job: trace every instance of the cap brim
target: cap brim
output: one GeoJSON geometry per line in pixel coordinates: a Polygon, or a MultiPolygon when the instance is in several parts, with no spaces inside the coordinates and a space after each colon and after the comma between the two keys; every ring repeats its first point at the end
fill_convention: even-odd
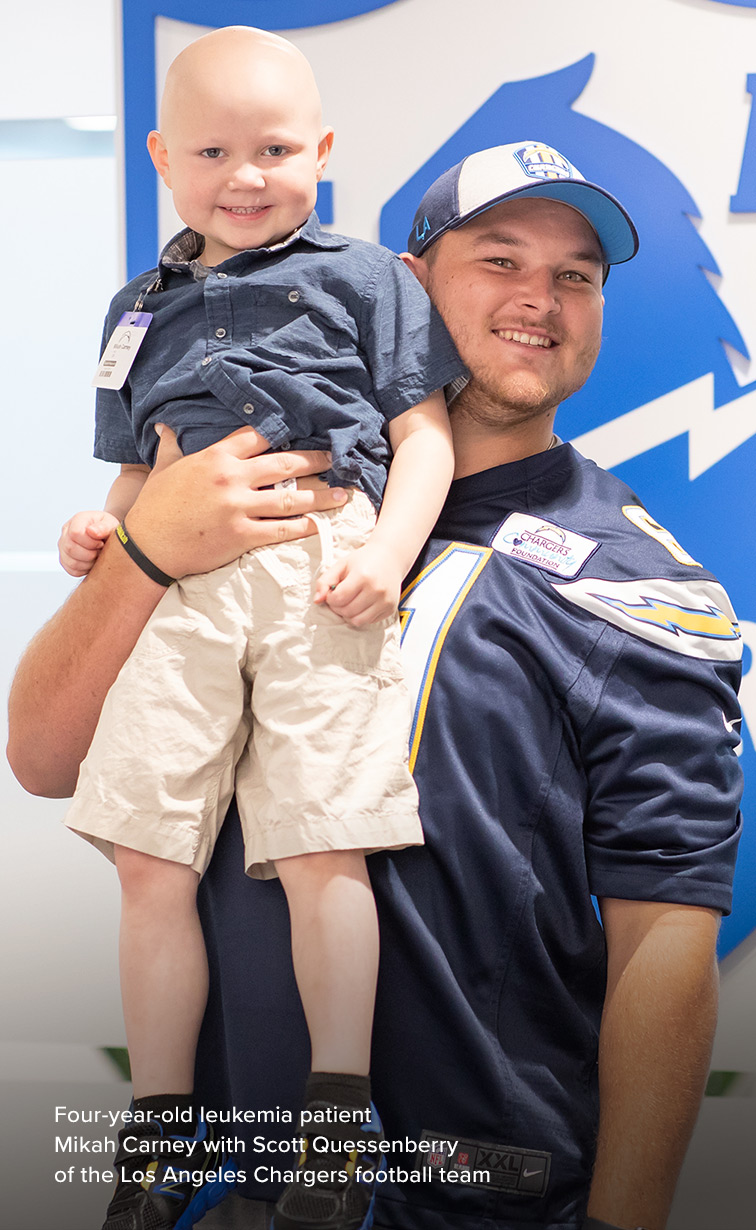
{"type": "Polygon", "coordinates": [[[632,220],[618,200],[604,189],[587,181],[567,180],[556,180],[526,187],[510,196],[527,195],[557,200],[574,207],[583,214],[596,232],[608,265],[623,263],[636,256],[639,245],[638,235],[632,220]]]}
{"type": "Polygon", "coordinates": [[[601,187],[584,180],[562,179],[525,185],[505,192],[457,218],[450,220],[420,243],[411,234],[408,243],[409,251],[419,256],[446,233],[460,227],[505,201],[524,196],[554,199],[579,210],[596,232],[608,265],[623,263],[633,258],[638,251],[639,239],[633,221],[618,200],[601,187]]]}

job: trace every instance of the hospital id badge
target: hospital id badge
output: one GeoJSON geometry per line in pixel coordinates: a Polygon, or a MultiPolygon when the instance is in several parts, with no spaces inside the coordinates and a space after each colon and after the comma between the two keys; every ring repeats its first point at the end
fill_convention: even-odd
{"type": "Polygon", "coordinates": [[[118,390],[122,388],[130,371],[142,342],[153,317],[151,313],[131,311],[122,315],[109,340],[101,357],[92,383],[92,387],[118,390]]]}

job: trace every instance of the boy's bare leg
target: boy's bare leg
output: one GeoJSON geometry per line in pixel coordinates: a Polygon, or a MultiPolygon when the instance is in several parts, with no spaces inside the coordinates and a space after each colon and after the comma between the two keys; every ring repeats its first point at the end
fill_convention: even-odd
{"type": "Polygon", "coordinates": [[[291,921],[293,966],[311,1040],[313,1072],[342,1073],[367,1076],[370,1068],[370,1049],[379,953],[379,934],[376,908],[362,850],[320,852],[276,860],[276,868],[286,893],[291,921]]]}
{"type": "Polygon", "coordinates": [[[287,896],[291,921],[293,966],[311,1039],[312,1069],[304,1095],[304,1108],[336,1107],[340,1113],[337,1119],[318,1124],[317,1137],[328,1142],[324,1151],[320,1143],[316,1151],[309,1130],[301,1127],[305,1144],[299,1164],[304,1180],[291,1182],[278,1199],[271,1223],[273,1230],[307,1230],[326,1225],[338,1230],[362,1230],[371,1223],[375,1183],[363,1180],[360,1167],[355,1165],[354,1138],[367,1132],[378,1144],[383,1138],[380,1122],[370,1103],[370,1051],[379,951],[379,935],[376,907],[362,851],[328,851],[277,860],[276,867],[287,896]]]}
{"type": "Polygon", "coordinates": [[[196,907],[196,895],[199,876],[192,868],[119,846],[115,850],[116,864],[122,888],[122,910],[120,940],[120,965],[122,998],[135,1099],[164,1094],[190,1094],[193,1090],[196,1045],[207,999],[208,973],[205,946],[196,907]]]}

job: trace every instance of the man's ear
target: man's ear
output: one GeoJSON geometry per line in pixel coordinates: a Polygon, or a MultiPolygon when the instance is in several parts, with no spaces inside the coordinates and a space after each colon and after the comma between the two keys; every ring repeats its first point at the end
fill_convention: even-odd
{"type": "Polygon", "coordinates": [[[317,174],[317,179],[319,182],[322,177],[330,155],[334,138],[334,129],[326,127],[321,132],[318,143],[317,174]]]}
{"type": "Polygon", "coordinates": [[[422,257],[418,257],[408,252],[404,252],[400,254],[400,258],[416,277],[424,289],[428,290],[428,276],[429,272],[428,265],[422,257]]]}
{"type": "Polygon", "coordinates": [[[171,188],[168,152],[164,140],[158,131],[153,130],[149,134],[147,140],[147,148],[152,161],[158,173],[163,180],[167,187],[171,188]]]}

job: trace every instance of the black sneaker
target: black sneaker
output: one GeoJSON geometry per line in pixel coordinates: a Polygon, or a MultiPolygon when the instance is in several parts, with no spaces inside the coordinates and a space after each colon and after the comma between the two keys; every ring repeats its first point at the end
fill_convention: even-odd
{"type": "MultiPolygon", "coordinates": [[[[326,1123],[299,1128],[306,1145],[299,1162],[297,1179],[286,1188],[276,1205],[271,1224],[271,1230],[369,1230],[373,1221],[376,1187],[376,1174],[386,1168],[386,1156],[375,1148],[385,1138],[376,1108],[370,1103],[371,1117],[368,1123],[355,1116],[355,1121],[348,1123],[326,1123]],[[332,1147],[325,1152],[314,1150],[313,1139],[327,1137],[332,1147]],[[369,1142],[369,1151],[348,1148],[349,1143],[356,1143],[362,1136],[369,1142]]],[[[346,1109],[319,1101],[308,1104],[307,1111],[346,1109]]]]}
{"type": "Polygon", "coordinates": [[[224,1154],[210,1127],[203,1121],[199,1123],[193,1137],[169,1132],[157,1117],[148,1123],[124,1127],[119,1133],[119,1147],[114,1164],[118,1178],[115,1192],[108,1208],[102,1230],[188,1230],[226,1196],[236,1169],[234,1162],[224,1154]],[[197,1141],[194,1151],[188,1156],[184,1142],[197,1141]],[[139,1152],[132,1151],[137,1140],[139,1152]],[[175,1142],[176,1148],[169,1148],[169,1142],[175,1142]],[[131,1147],[127,1150],[125,1146],[127,1139],[131,1147]]]}

